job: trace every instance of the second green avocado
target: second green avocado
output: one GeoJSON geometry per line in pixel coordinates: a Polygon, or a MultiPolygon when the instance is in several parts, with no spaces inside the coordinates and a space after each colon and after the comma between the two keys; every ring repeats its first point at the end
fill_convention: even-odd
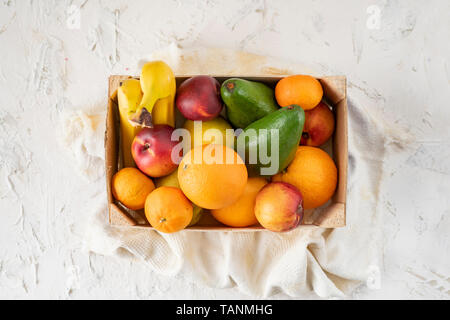
{"type": "Polygon", "coordinates": [[[237,128],[245,128],[252,123],[262,118],[275,111],[279,108],[275,100],[274,90],[262,83],[236,78],[226,80],[222,85],[221,92],[222,98],[227,107],[227,116],[229,121],[237,128]]]}
{"type": "Polygon", "coordinates": [[[245,158],[249,176],[272,176],[284,170],[293,161],[301,139],[305,121],[305,113],[301,107],[297,105],[292,105],[280,109],[253,123],[244,130],[237,139],[237,151],[243,160],[245,158]]]}

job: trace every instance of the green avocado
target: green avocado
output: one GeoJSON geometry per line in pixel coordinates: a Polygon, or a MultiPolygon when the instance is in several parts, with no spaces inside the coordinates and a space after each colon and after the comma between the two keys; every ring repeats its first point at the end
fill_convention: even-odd
{"type": "Polygon", "coordinates": [[[247,165],[249,176],[272,176],[284,170],[293,161],[302,136],[305,120],[305,114],[302,108],[297,105],[292,105],[280,109],[253,123],[243,130],[237,139],[237,151],[247,165]]]}
{"type": "Polygon", "coordinates": [[[233,78],[223,82],[221,89],[221,95],[224,102],[227,107],[227,116],[229,121],[237,128],[245,128],[253,122],[262,118],[269,114],[278,110],[279,108],[275,100],[274,90],[264,84],[237,78],[233,78]]]}

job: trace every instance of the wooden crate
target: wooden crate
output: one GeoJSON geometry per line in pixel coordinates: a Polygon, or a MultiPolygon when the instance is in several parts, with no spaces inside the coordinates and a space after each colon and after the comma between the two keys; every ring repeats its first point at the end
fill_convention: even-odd
{"type": "MultiPolygon", "coordinates": [[[[346,92],[346,78],[342,76],[328,76],[318,78],[324,88],[324,100],[331,106],[336,118],[336,129],[332,140],[327,150],[333,157],[338,169],[338,185],[335,193],[330,202],[319,208],[312,210],[306,210],[303,221],[301,226],[314,225],[329,228],[345,227],[346,221],[346,199],[348,156],[348,114],[346,92]]],[[[109,221],[111,225],[138,228],[151,228],[145,218],[144,211],[133,211],[124,207],[112,197],[111,180],[115,173],[122,168],[121,149],[119,130],[120,126],[119,113],[116,92],[122,81],[132,77],[128,76],[113,75],[109,79],[108,106],[106,123],[105,144],[105,163],[109,217],[109,221]]],[[[233,228],[225,226],[213,219],[208,212],[196,226],[188,228],[182,232],[197,231],[208,231],[215,232],[219,231],[236,232],[253,232],[266,230],[259,226],[244,228],[233,228]]],[[[276,84],[284,76],[213,76],[221,83],[229,78],[235,77],[262,82],[274,88],[276,84]]],[[[192,76],[176,76],[177,87],[185,80],[192,76]]]]}

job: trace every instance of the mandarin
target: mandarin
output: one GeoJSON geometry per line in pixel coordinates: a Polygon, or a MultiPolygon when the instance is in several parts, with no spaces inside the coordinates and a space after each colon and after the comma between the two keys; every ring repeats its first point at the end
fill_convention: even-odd
{"type": "Polygon", "coordinates": [[[155,188],[153,181],[136,168],[124,168],[115,174],[112,180],[112,192],[114,197],[126,207],[132,210],[139,210],[144,208],[146,198],[155,188]]]}
{"type": "Polygon", "coordinates": [[[279,81],[275,89],[276,100],[280,106],[285,107],[295,104],[301,106],[306,111],[314,108],[319,104],[323,97],[323,89],[319,81],[314,77],[306,75],[295,75],[286,77],[279,81]]]}
{"type": "Polygon", "coordinates": [[[145,203],[145,215],[152,227],[161,232],[168,233],[173,233],[184,229],[191,223],[193,216],[193,208],[191,203],[185,196],[180,189],[173,187],[161,187],[156,189],[150,194],[148,196],[145,203]]]}
{"type": "Polygon", "coordinates": [[[231,227],[246,227],[254,225],[258,223],[255,214],[255,209],[254,211],[256,197],[259,192],[268,182],[264,178],[258,177],[253,178],[249,178],[243,194],[236,202],[231,205],[221,209],[211,210],[211,213],[215,219],[224,224],[231,227]]]}

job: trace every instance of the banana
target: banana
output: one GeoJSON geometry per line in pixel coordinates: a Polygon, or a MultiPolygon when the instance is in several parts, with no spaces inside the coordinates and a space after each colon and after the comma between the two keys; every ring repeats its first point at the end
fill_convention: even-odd
{"type": "Polygon", "coordinates": [[[133,125],[129,120],[129,111],[134,110],[140,105],[143,96],[141,89],[140,81],[135,79],[130,79],[123,81],[117,92],[117,96],[120,116],[120,123],[122,146],[123,163],[125,167],[136,167],[131,152],[131,146],[135,136],[139,133],[142,127],[133,125]]]}
{"type": "Polygon", "coordinates": [[[141,103],[134,108],[128,109],[128,117],[131,122],[138,126],[151,127],[155,124],[167,124],[173,127],[175,126],[174,101],[176,90],[176,83],[174,74],[170,67],[162,61],[154,61],[145,64],[141,72],[140,83],[143,94],[141,103]]]}
{"type": "Polygon", "coordinates": [[[174,128],[175,128],[175,122],[174,97],[171,96],[158,100],[155,105],[152,112],[152,119],[154,125],[161,124],[166,124],[174,128]]]}

